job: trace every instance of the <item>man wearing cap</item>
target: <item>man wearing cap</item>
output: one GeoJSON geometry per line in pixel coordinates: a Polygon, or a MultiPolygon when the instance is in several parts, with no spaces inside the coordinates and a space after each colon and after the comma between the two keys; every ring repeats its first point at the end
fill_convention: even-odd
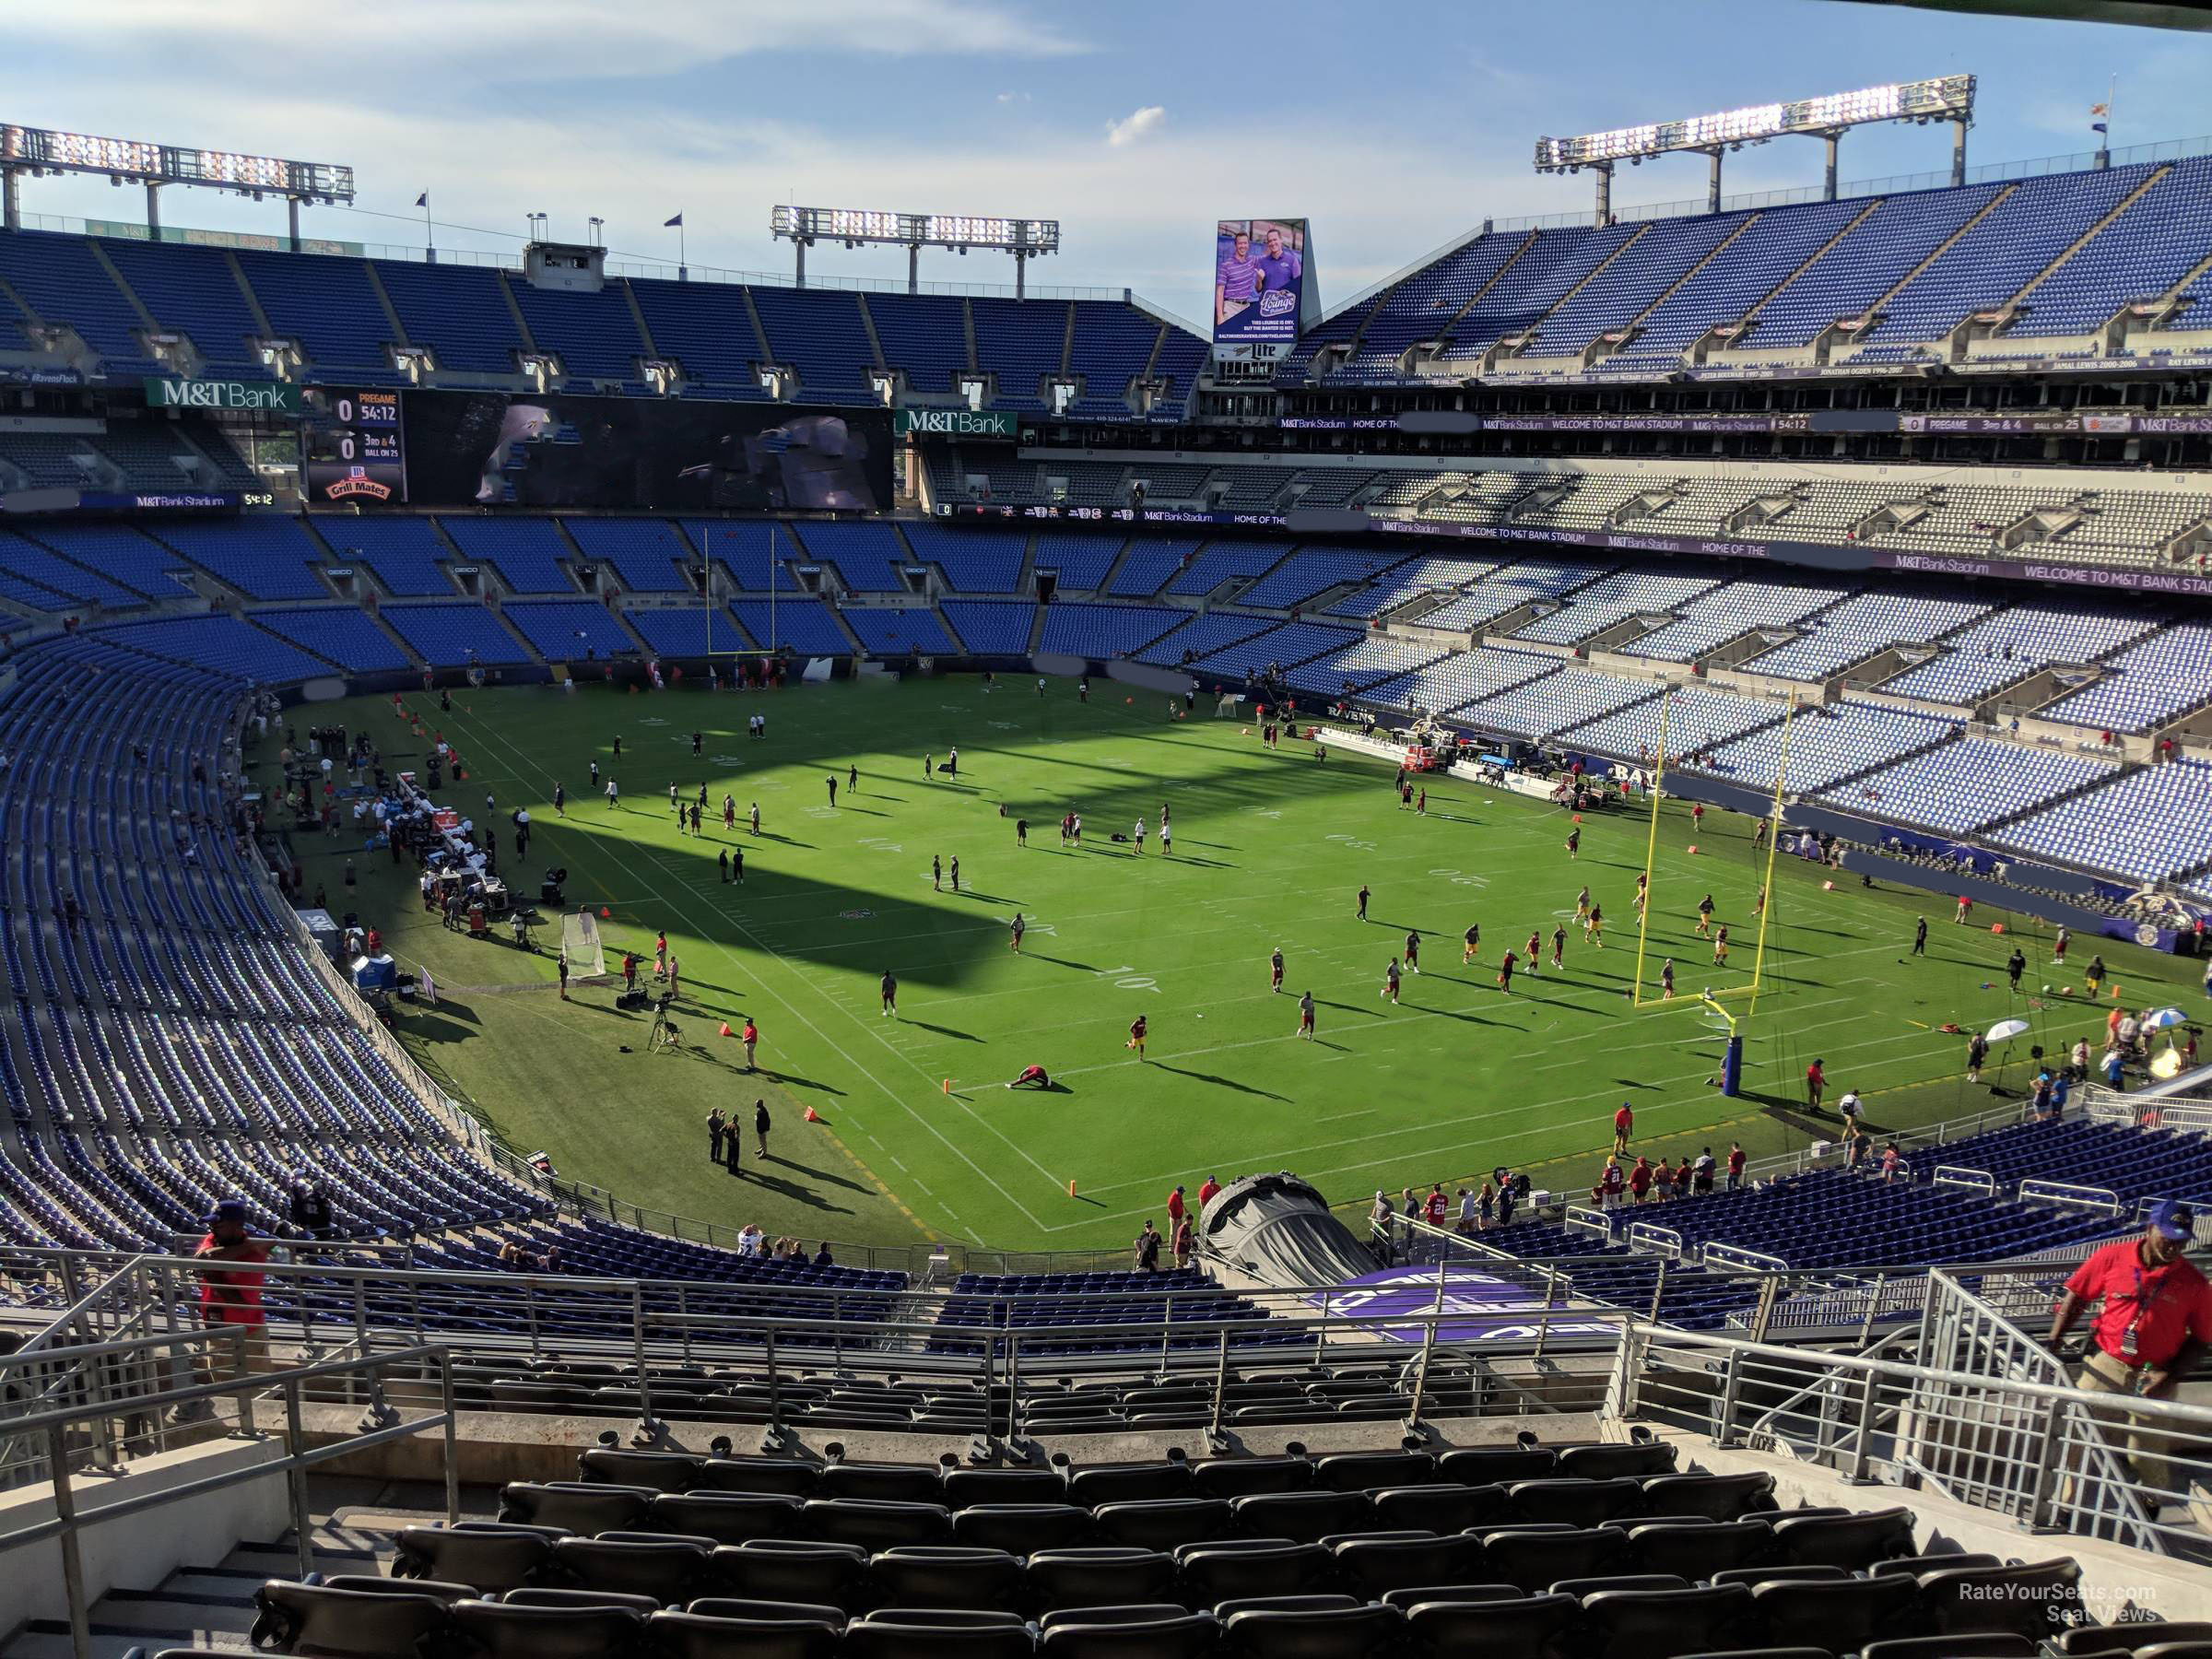
{"type": "MultiPolygon", "coordinates": [[[[2186,1204],[2169,1199],[2154,1206],[2143,1234],[2105,1245],[2089,1255],[2067,1280],[2053,1316],[2049,1341],[2055,1347],[2088,1306],[2102,1302],[2092,1324],[2088,1353],[2077,1381],[2086,1392],[2171,1398],[2180,1373],[2212,1342],[2212,1284],[2184,1255],[2194,1229],[2194,1210],[2186,1204]]],[[[2138,1431],[2129,1435],[2130,1463],[2139,1479],[2151,1488],[2171,1488],[2164,1435],[2138,1431]]],[[[2192,1490],[2193,1506],[2212,1500],[2212,1490],[2200,1486],[2192,1490]]]]}
{"type": "MultiPolygon", "coordinates": [[[[233,1326],[244,1327],[247,1370],[267,1369],[267,1347],[262,1299],[265,1275],[258,1270],[201,1268],[200,1312],[203,1324],[211,1330],[233,1326]]],[[[247,1205],[239,1197],[220,1201],[204,1221],[208,1230],[193,1252],[196,1261],[259,1265],[270,1257],[270,1241],[251,1232],[247,1205]]],[[[215,1378],[236,1374],[236,1351],[227,1340],[214,1347],[209,1356],[215,1378]]]]}

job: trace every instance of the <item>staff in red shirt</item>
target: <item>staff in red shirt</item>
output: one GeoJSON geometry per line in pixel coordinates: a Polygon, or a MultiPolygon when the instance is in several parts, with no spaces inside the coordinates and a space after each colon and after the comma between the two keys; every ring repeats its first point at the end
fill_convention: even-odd
{"type": "Polygon", "coordinates": [[[1741,1188],[1746,1160],[1746,1156],[1739,1142],[1734,1142],[1726,1159],[1726,1187],[1728,1191],[1735,1191],[1741,1188]]]}
{"type": "Polygon", "coordinates": [[[1630,1102],[1624,1101],[1614,1114],[1614,1139],[1613,1153],[1617,1157],[1625,1153],[1632,1132],[1633,1114],[1630,1102]]]}
{"type": "MultiPolygon", "coordinates": [[[[262,1306],[265,1273],[249,1268],[201,1268],[200,1317],[206,1327],[244,1327],[248,1369],[259,1369],[266,1360],[265,1316],[262,1306]]],[[[208,1230],[193,1252],[196,1261],[260,1265],[269,1260],[271,1241],[251,1233],[248,1205],[240,1197],[222,1200],[204,1220],[208,1230]]],[[[236,1349],[224,1345],[211,1351],[212,1367],[218,1375],[234,1374],[236,1349]]]]}
{"type": "Polygon", "coordinates": [[[1170,1233],[1173,1234],[1176,1225],[1182,1222],[1186,1213],[1186,1206],[1183,1184],[1178,1183],[1171,1191],[1166,1201],[1166,1208],[1171,1223],[1170,1233]]]}
{"type": "Polygon", "coordinates": [[[1806,1067],[1806,1094],[1808,1109],[1816,1113],[1820,1110],[1826,1081],[1822,1059],[1817,1058],[1806,1067]]]}
{"type": "MultiPolygon", "coordinates": [[[[2194,1211],[2185,1204],[2168,1199],[2153,1206],[2146,1230],[2137,1238],[2118,1240],[2092,1253],[2070,1277],[2054,1312],[2049,1340],[2055,1347],[2088,1307],[2101,1303],[2092,1324],[2088,1350],[2077,1382],[2087,1392],[2164,1398],[2171,1395],[2178,1377],[2212,1340],[2212,1283],[2183,1255],[2194,1230],[2194,1211]]],[[[2139,1478],[2153,1487],[2171,1487],[2163,1436],[2136,1432],[2129,1437],[2130,1460],[2139,1478]]]]}
{"type": "Polygon", "coordinates": [[[1202,1215],[1206,1205],[1210,1202],[1211,1198],[1221,1191],[1221,1185],[1214,1175],[1209,1174],[1198,1190],[1196,1197],[1198,1212],[1202,1215]]]}
{"type": "Polygon", "coordinates": [[[1628,1183],[1633,1203],[1641,1205],[1645,1202],[1653,1180],[1653,1172],[1645,1157],[1639,1156],[1628,1177],[1628,1183]]]}

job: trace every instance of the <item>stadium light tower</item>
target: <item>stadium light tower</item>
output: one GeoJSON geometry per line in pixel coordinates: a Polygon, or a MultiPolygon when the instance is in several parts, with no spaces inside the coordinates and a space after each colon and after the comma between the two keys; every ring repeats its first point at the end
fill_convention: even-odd
{"type": "Polygon", "coordinates": [[[280,194],[288,201],[290,249],[300,249],[300,208],[303,203],[350,204],[355,198],[352,167],[112,138],[12,124],[0,124],[0,222],[9,231],[21,229],[20,182],[23,178],[70,172],[100,173],[115,183],[138,182],[145,186],[149,237],[159,241],[159,190],[169,184],[210,187],[262,199],[267,194],[280,194]]]}
{"type": "Polygon", "coordinates": [[[1819,137],[1825,144],[1825,200],[1835,200],[1838,185],[1838,146],[1843,132],[1853,126],[1899,121],[1922,124],[1948,120],[1954,127],[1952,183],[1964,183],[1967,129],[1971,124],[1976,80],[1971,74],[1878,86],[1789,102],[1779,102],[1565,138],[1539,137],[1534,164],[1539,172],[1593,171],[1596,179],[1595,223],[1605,225],[1611,217],[1610,186],[1616,165],[1624,159],[1632,166],[1668,153],[1695,152],[1709,157],[1708,210],[1721,209],[1723,154],[1786,135],[1819,137]]]}
{"type": "Polygon", "coordinates": [[[794,242],[796,287],[806,287],[806,250],[818,240],[841,242],[850,247],[866,244],[904,245],[910,253],[909,293],[918,293],[918,259],[923,246],[936,246],[966,254],[971,248],[1011,253],[1015,260],[1017,298],[1023,297],[1025,265],[1030,258],[1058,252],[1061,231],[1058,220],[932,215],[778,206],[771,210],[771,237],[794,242]]]}

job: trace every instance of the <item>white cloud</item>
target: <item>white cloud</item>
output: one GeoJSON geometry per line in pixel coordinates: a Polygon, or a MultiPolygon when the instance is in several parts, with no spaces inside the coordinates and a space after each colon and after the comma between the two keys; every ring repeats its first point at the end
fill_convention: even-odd
{"type": "Polygon", "coordinates": [[[655,0],[646,6],[609,6],[597,0],[384,0],[371,27],[337,30],[300,29],[297,0],[229,0],[221,6],[179,6],[175,0],[78,0],[67,7],[10,7],[10,34],[82,49],[103,56],[159,63],[175,52],[220,60],[264,53],[270,40],[283,40],[295,72],[304,61],[357,76],[389,72],[417,82],[449,66],[482,78],[519,81],[574,76],[606,77],[672,74],[746,55],[776,51],[841,52],[896,57],[979,55],[1056,57],[1088,50],[1080,39],[991,0],[809,0],[797,6],[764,0],[655,0]]]}
{"type": "Polygon", "coordinates": [[[1107,123],[1107,143],[1113,147],[1124,147],[1137,143],[1159,130],[1165,123],[1167,112],[1163,106],[1148,105],[1138,108],[1126,117],[1107,123]]]}
{"type": "Polygon", "coordinates": [[[995,101],[1002,105],[1031,102],[1032,95],[1026,91],[1017,91],[1009,90],[999,92],[995,97],[995,101]]]}

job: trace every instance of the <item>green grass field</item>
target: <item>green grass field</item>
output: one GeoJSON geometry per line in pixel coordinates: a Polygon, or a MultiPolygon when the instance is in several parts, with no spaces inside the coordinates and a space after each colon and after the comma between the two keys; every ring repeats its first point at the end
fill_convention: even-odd
{"type": "MultiPolygon", "coordinates": [[[[477,814],[496,794],[503,869],[529,894],[546,865],[569,867],[569,902],[607,907],[609,963],[665,926],[682,964],[681,1053],[645,1053],[650,1017],[618,1012],[606,985],[556,997],[554,958],[448,932],[418,906],[413,869],[359,854],[357,906],[406,967],[433,971],[441,1004],[403,1018],[402,1038],[520,1150],[547,1149],[563,1173],[677,1214],[817,1237],[888,1242],[939,1237],[1027,1250],[1124,1243],[1175,1182],[1287,1167],[1344,1203],[1512,1165],[1571,1194],[1593,1180],[1619,1100],[1636,1103],[1639,1148],[1677,1155],[1739,1138],[1754,1158],[1832,1135],[1834,1097],[1856,1088],[1877,1133],[1991,1105],[1961,1075],[1964,1039],[1939,1031],[2024,1014],[2051,1046],[2102,1027],[2102,1011],[2009,994],[2001,966],[2014,937],[1954,925],[1937,896],[1859,888],[1785,856],[1777,867],[1764,990],[1747,1024],[1744,1095],[1730,1100],[1712,1087],[1720,1048],[1695,991],[1747,979],[1757,931],[1751,819],[1711,812],[1693,858],[1686,808],[1662,816],[1646,993],[1672,954],[1682,996],[1666,1006],[1633,1006],[1634,886],[1648,832],[1643,814],[1590,815],[1577,862],[1567,858],[1563,811],[1460,781],[1430,779],[1425,818],[1398,807],[1385,762],[1263,747],[1232,720],[1165,721],[1160,697],[1006,681],[994,692],[969,677],[888,685],[843,683],[758,695],[509,689],[408,700],[460,752],[469,773],[442,797],[477,814]],[[1585,881],[1607,914],[1602,951],[1571,926],[1564,967],[1496,989],[1498,954],[1571,912],[1585,881]],[[703,1117],[713,1105],[748,1119],[758,1095],[776,1116],[771,1158],[726,1173],[707,1162],[703,1117]],[[1409,928],[1423,933],[1422,966],[1394,1007],[1381,997],[1382,973],[1409,928]],[[1731,968],[1715,970],[1692,912],[1708,889],[1734,935],[1731,968]],[[666,790],[712,799],[704,839],[678,836],[666,790]],[[762,1031],[759,1076],[717,1030],[749,1014],[762,1031]],[[1830,1077],[1830,1116],[1803,1111],[1803,1069],[1817,1055],[1830,1077]],[[528,860],[514,860],[506,814],[525,805],[536,823],[528,860]],[[1309,987],[1318,1002],[1318,1041],[1297,1040],[1294,998],[1309,987]],[[959,745],[959,782],[924,779],[922,757],[959,745]],[[1062,1085],[1050,1094],[1000,1087],[1033,1061],[1062,1085]],[[735,842],[747,853],[744,886],[722,884],[714,854],[735,842]],[[590,793],[592,759],[622,784],[620,811],[590,793]],[[1107,839],[1142,815],[1149,833],[1143,859],[1107,839]],[[931,857],[960,860],[961,891],[932,889],[931,857]],[[877,980],[887,967],[900,979],[898,1018],[880,1016],[877,980]],[[1070,807],[1084,815],[1082,850],[1062,848],[1056,823],[1070,807]],[[1916,913],[1931,918],[1931,955],[1904,960],[1916,913]],[[1459,936],[1471,921],[1484,930],[1479,965],[1462,969],[1459,936]],[[1151,1022],[1146,1060],[1124,1047],[1138,1012],[1151,1022]],[[1174,857],[1157,852],[1161,804],[1172,807],[1174,857]],[[1286,954],[1285,994],[1269,994],[1267,955],[1286,954]],[[1031,923],[1023,954],[1008,949],[1008,918],[1031,923]],[[724,793],[737,798],[736,835],[721,830],[724,793]],[[1354,918],[1359,885],[1372,888],[1370,922],[1354,918]],[[765,742],[745,735],[753,712],[769,715],[765,742]]],[[[2077,940],[2069,982],[2100,947],[2130,1004],[2196,1003],[2194,968],[2133,946],[2077,940]]],[[[374,733],[389,762],[417,764],[426,748],[380,700],[312,710],[374,733]]],[[[304,834],[294,844],[342,912],[344,843],[304,834]]],[[[2031,994],[2049,981],[2047,927],[2021,923],[2031,994]]],[[[274,738],[253,757],[273,772],[274,738]]]]}

